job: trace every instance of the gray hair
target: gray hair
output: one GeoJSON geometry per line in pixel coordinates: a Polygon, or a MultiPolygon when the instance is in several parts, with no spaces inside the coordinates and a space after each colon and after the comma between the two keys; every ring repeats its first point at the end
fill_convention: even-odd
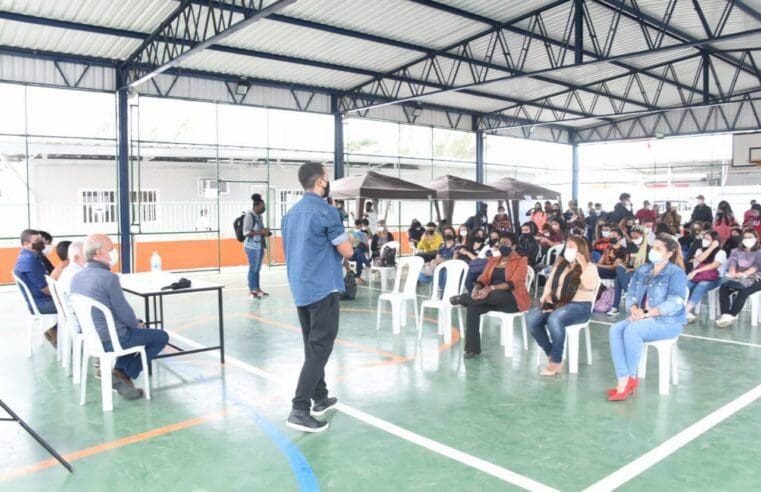
{"type": "Polygon", "coordinates": [[[89,262],[94,260],[94,259],[97,254],[97,250],[102,249],[104,245],[102,241],[88,237],[84,242],[84,254],[85,260],[89,262]]]}
{"type": "Polygon", "coordinates": [[[75,241],[70,244],[68,250],[68,257],[71,259],[75,257],[75,256],[79,256],[84,258],[84,242],[80,240],[79,241],[75,241]]]}

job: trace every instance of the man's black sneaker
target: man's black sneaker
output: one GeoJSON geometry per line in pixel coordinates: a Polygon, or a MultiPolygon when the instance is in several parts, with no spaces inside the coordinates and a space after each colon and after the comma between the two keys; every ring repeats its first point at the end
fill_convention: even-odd
{"type": "Polygon", "coordinates": [[[327,430],[329,426],[329,422],[324,422],[314,419],[307,410],[297,410],[293,409],[286,421],[286,425],[291,428],[299,431],[312,433],[321,432],[327,430]]]}
{"type": "Polygon", "coordinates": [[[337,398],[333,397],[328,397],[315,403],[314,404],[311,411],[311,415],[320,417],[324,415],[327,411],[336,406],[338,402],[337,398]]]}

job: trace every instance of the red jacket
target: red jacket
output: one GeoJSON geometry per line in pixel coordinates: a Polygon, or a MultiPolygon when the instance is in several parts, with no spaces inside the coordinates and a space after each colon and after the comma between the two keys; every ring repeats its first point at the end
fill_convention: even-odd
{"type": "MultiPolygon", "coordinates": [[[[516,301],[519,311],[523,312],[528,310],[530,306],[530,300],[528,292],[525,285],[527,275],[528,263],[527,258],[519,255],[514,252],[508,257],[508,262],[505,269],[506,277],[506,281],[513,282],[513,290],[511,291],[516,301]]],[[[489,287],[494,270],[501,260],[501,257],[492,257],[488,261],[482,274],[478,279],[478,282],[485,286],[489,287]]]]}

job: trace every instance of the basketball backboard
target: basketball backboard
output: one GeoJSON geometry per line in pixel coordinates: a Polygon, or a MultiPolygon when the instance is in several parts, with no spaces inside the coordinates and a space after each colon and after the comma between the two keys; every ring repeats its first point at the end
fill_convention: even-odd
{"type": "Polygon", "coordinates": [[[753,133],[737,134],[733,135],[733,167],[741,167],[761,165],[761,132],[753,133]]]}

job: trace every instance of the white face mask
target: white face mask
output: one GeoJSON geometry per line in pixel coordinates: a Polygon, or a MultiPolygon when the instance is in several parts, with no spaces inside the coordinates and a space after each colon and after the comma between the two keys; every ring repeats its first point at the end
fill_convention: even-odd
{"type": "Polygon", "coordinates": [[[52,250],[52,249],[51,245],[46,245],[43,250],[42,253],[46,256],[50,254],[52,250]]]}
{"type": "Polygon", "coordinates": [[[460,232],[460,236],[462,237],[466,237],[468,233],[468,231],[466,230],[461,230],[460,232]]]}
{"type": "Polygon", "coordinates": [[[610,231],[602,231],[602,237],[604,238],[608,238],[610,234],[610,231]]]}
{"type": "Polygon", "coordinates": [[[743,239],[743,245],[744,245],[746,249],[750,249],[754,247],[756,244],[756,239],[754,238],[747,238],[743,239]]]}
{"type": "Polygon", "coordinates": [[[385,231],[385,227],[383,226],[378,226],[377,231],[379,232],[383,232],[385,231]]]}
{"type": "Polygon", "coordinates": [[[646,234],[650,234],[652,232],[652,228],[650,227],[646,227],[645,226],[644,231],[646,234]]]}
{"type": "Polygon", "coordinates": [[[703,248],[707,248],[710,247],[712,241],[709,239],[703,239],[702,242],[702,246],[703,248]]]}
{"type": "Polygon", "coordinates": [[[564,256],[565,260],[569,262],[569,263],[575,261],[578,251],[577,249],[570,248],[566,248],[564,251],[564,256]]]}
{"type": "Polygon", "coordinates": [[[637,239],[632,239],[633,243],[638,246],[642,244],[643,242],[643,238],[635,238],[637,239]]]}
{"type": "Polygon", "coordinates": [[[119,255],[118,250],[114,249],[113,249],[109,252],[109,263],[112,268],[114,266],[118,263],[119,259],[119,255]]]}
{"type": "Polygon", "coordinates": [[[545,237],[550,237],[551,235],[551,233],[546,231],[546,232],[543,233],[545,237]]]}

